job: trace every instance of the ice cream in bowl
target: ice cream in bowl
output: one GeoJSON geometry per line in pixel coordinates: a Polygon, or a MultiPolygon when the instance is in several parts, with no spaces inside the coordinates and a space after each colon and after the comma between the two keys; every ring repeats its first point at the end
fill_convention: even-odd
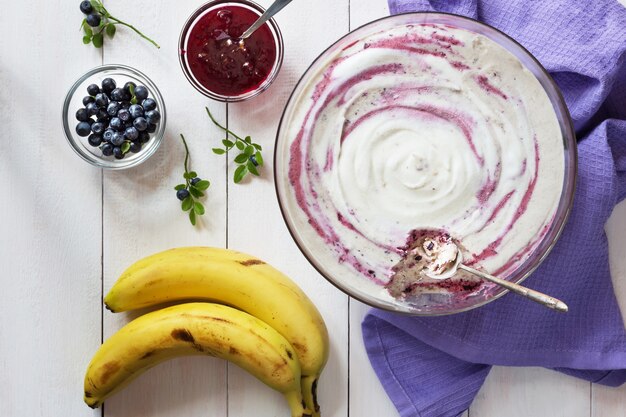
{"type": "Polygon", "coordinates": [[[445,280],[429,278],[429,269],[446,268],[446,241],[454,242],[467,265],[517,283],[525,279],[547,255],[562,230],[572,202],[576,170],[575,139],[569,115],[556,85],[537,61],[515,41],[495,29],[468,18],[438,13],[412,13],[381,19],[351,32],[320,55],[298,83],[285,109],[278,132],[275,156],[276,188],[283,216],[299,248],[324,277],[352,296],[374,306],[400,312],[424,315],[450,314],[477,307],[504,294],[502,289],[460,271],[445,280]],[[444,262],[424,264],[430,258],[444,262]]]}

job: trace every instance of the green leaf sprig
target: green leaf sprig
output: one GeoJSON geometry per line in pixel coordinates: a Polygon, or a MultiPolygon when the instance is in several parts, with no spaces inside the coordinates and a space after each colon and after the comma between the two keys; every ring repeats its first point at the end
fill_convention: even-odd
{"type": "Polygon", "coordinates": [[[104,34],[105,34],[112,39],[116,32],[116,25],[120,25],[128,27],[144,39],[148,41],[158,48],[161,48],[156,42],[145,35],[132,25],[121,20],[111,15],[104,6],[100,0],[90,0],[94,12],[100,15],[101,19],[99,25],[93,28],[88,25],[86,17],[81,24],[81,28],[84,32],[83,41],[84,44],[92,43],[94,47],[101,48],[104,43],[104,34]]]}
{"type": "Polygon", "coordinates": [[[252,142],[250,135],[242,138],[217,122],[207,107],[205,107],[207,113],[212,122],[226,134],[226,138],[222,140],[223,148],[213,148],[212,151],[218,155],[223,155],[235,147],[241,152],[234,158],[234,162],[238,165],[234,172],[234,183],[240,183],[249,172],[255,176],[260,176],[258,168],[263,166],[264,162],[261,152],[263,148],[259,144],[252,142]]]}
{"type": "Polygon", "coordinates": [[[210,186],[210,181],[200,179],[195,171],[188,171],[189,151],[184,135],[180,135],[185,148],[184,171],[183,176],[185,180],[185,183],[179,184],[174,187],[177,192],[177,196],[180,200],[182,196],[181,208],[183,211],[188,212],[189,219],[192,225],[196,226],[197,220],[197,216],[201,216],[205,214],[205,208],[202,203],[197,200],[205,195],[204,193],[210,186]]]}

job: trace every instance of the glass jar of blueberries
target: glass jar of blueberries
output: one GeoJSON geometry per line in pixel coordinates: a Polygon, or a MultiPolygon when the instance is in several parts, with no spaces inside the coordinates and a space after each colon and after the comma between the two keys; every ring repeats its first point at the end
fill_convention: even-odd
{"type": "Polygon", "coordinates": [[[66,96],[63,109],[63,125],[68,142],[80,157],[93,165],[107,169],[123,169],[138,165],[148,159],[158,148],[163,138],[166,120],[165,106],[161,95],[155,84],[147,77],[136,69],[122,65],[104,65],[92,69],[76,81],[66,96]]]}

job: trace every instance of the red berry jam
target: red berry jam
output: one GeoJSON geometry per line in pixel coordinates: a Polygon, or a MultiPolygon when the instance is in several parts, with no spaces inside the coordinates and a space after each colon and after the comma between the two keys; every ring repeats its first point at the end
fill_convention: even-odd
{"type": "Polygon", "coordinates": [[[277,51],[275,39],[269,26],[265,24],[244,41],[237,38],[258,19],[259,14],[247,8],[234,5],[228,5],[212,10],[200,18],[191,29],[186,52],[190,70],[201,85],[214,93],[225,96],[238,96],[258,88],[269,75],[275,63],[277,51]]]}

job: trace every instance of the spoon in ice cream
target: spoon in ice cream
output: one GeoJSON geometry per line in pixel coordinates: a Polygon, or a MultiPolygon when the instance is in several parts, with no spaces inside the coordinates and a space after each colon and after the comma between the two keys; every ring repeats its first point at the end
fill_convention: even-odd
{"type": "Polygon", "coordinates": [[[253,33],[267,21],[270,19],[293,0],[275,0],[274,2],[239,38],[239,40],[244,40],[249,37],[253,33]]]}
{"type": "Polygon", "coordinates": [[[463,264],[463,255],[455,243],[450,240],[446,241],[438,241],[434,239],[426,238],[419,249],[424,256],[431,260],[426,266],[424,272],[428,277],[435,279],[447,279],[451,277],[459,270],[463,270],[474,275],[503,287],[517,294],[521,295],[547,307],[560,312],[568,312],[568,306],[563,302],[555,298],[512,282],[507,281],[463,264]]]}

